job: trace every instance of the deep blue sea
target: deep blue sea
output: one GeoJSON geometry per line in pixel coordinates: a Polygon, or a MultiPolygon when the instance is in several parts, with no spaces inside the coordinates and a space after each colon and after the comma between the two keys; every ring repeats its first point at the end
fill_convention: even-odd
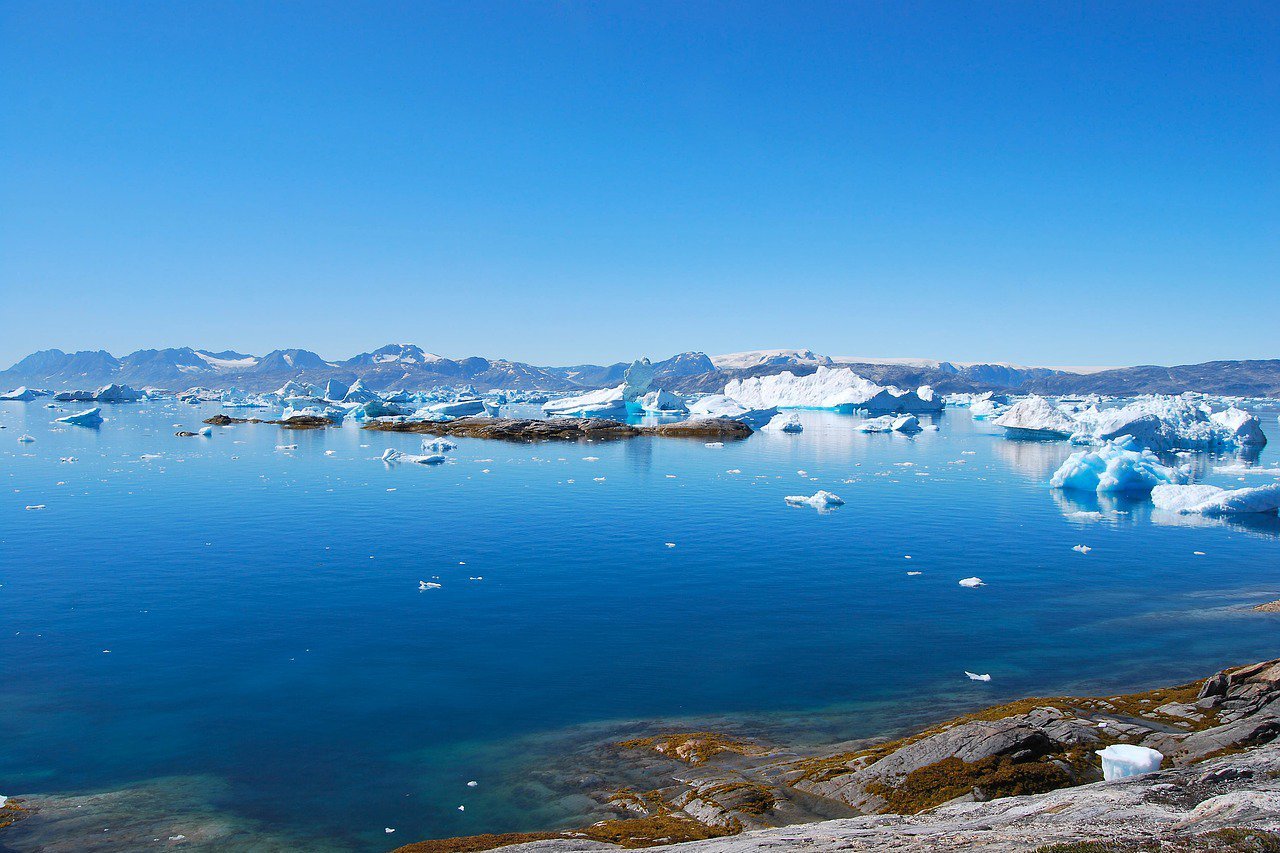
{"type": "MultiPolygon", "coordinates": [[[[1240,607],[1280,597],[1280,522],[1183,521],[1153,515],[1149,502],[1065,495],[1046,486],[1069,444],[1012,441],[959,408],[936,418],[941,430],[912,436],[857,433],[859,417],[804,411],[802,435],[761,433],[718,449],[680,438],[524,445],[462,439],[444,466],[384,465],[385,447],[417,452],[420,437],[344,429],[290,432],[266,424],[219,428],[211,438],[175,438],[218,410],[166,402],[106,407],[101,429],[55,426],[57,411],[37,403],[0,403],[0,703],[0,794],[80,793],[172,778],[228,820],[312,848],[376,850],[429,837],[574,824],[583,804],[571,797],[549,800],[529,780],[544,746],[616,721],[766,721],[790,728],[798,740],[873,735],[918,718],[1027,695],[1080,690],[1107,692],[1189,680],[1230,664],[1280,656],[1276,618],[1240,607]],[[783,500],[823,488],[846,504],[825,514],[783,500]],[[969,681],[963,671],[992,674],[989,684],[969,681]],[[956,582],[972,575],[987,585],[969,590],[956,582]],[[1099,510],[1101,521],[1070,516],[1099,510]]],[[[1197,480],[1233,486],[1237,477],[1212,472],[1232,459],[1196,455],[1197,480]]],[[[1257,462],[1274,465],[1280,452],[1268,448],[1257,462]]],[[[1280,438],[1273,410],[1263,428],[1280,438]]]]}

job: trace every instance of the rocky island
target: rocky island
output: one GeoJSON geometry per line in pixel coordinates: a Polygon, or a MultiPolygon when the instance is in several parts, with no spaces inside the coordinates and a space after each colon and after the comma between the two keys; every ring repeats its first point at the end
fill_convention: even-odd
{"type": "Polygon", "coordinates": [[[752,434],[752,428],[743,422],[726,418],[712,418],[680,421],[652,426],[627,424],[615,420],[600,418],[572,418],[528,419],[489,417],[463,417],[450,420],[374,420],[363,425],[366,430],[414,433],[458,437],[496,439],[516,441],[604,439],[628,438],[645,435],[723,440],[744,439],[752,434]]]}

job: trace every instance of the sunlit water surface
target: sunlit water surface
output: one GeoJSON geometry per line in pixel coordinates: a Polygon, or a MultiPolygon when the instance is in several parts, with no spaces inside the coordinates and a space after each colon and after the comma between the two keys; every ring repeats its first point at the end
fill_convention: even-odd
{"type": "MultiPolygon", "coordinates": [[[[805,411],[803,435],[761,433],[719,449],[676,438],[530,446],[462,439],[445,466],[387,465],[378,459],[387,446],[415,452],[419,438],[347,428],[293,433],[262,424],[215,430],[213,438],[175,438],[217,410],[170,403],[107,407],[101,429],[58,428],[42,402],[0,405],[0,472],[7,497],[0,511],[0,794],[107,790],[163,777],[208,779],[211,805],[273,833],[371,851],[426,837],[571,825],[585,813],[583,802],[528,783],[541,753],[611,720],[776,723],[798,740],[866,736],[952,708],[975,707],[1022,695],[1154,686],[1279,653],[1275,619],[1240,607],[1280,596],[1280,529],[1274,519],[1244,524],[1162,517],[1146,503],[1051,492],[1047,477],[1072,449],[1066,443],[1010,442],[960,408],[935,419],[942,429],[913,436],[859,434],[857,417],[805,411]],[[782,498],[823,488],[847,501],[831,513],[788,506],[782,498]],[[956,581],[976,574],[987,586],[966,590],[956,581]],[[969,682],[965,670],[993,675],[990,683],[969,682]]],[[[1200,480],[1238,486],[1239,478],[1212,471],[1232,459],[1190,458],[1200,480]]]]}

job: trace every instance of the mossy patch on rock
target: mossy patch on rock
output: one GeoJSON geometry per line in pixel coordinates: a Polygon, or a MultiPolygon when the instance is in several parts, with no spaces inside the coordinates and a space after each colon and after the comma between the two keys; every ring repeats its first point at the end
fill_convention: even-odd
{"type": "Polygon", "coordinates": [[[881,811],[885,813],[912,814],[932,808],[976,790],[981,791],[983,799],[1043,793],[1073,784],[1073,777],[1056,764],[1045,761],[1015,762],[1005,756],[994,756],[971,763],[952,757],[912,771],[898,786],[872,782],[867,791],[885,799],[885,804],[881,811]]]}
{"type": "Polygon", "coordinates": [[[630,739],[618,743],[621,748],[649,750],[691,764],[700,764],[721,753],[728,753],[740,755],[764,755],[769,751],[755,742],[713,732],[685,732],[630,739]]]}
{"type": "Polygon", "coordinates": [[[0,809],[0,829],[7,827],[31,814],[31,810],[23,807],[15,800],[10,797],[0,809]]]}
{"type": "Polygon", "coordinates": [[[608,820],[577,830],[479,835],[421,841],[398,848],[392,853],[475,853],[520,843],[557,839],[585,839],[615,844],[621,847],[633,849],[702,840],[736,834],[742,830],[739,826],[709,826],[688,818],[665,814],[631,819],[608,820]]]}

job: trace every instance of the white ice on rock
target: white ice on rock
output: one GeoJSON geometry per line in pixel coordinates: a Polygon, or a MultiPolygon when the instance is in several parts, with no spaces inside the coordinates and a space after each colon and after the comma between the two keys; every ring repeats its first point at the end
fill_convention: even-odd
{"type": "Polygon", "coordinates": [[[1111,781],[1157,771],[1164,757],[1160,752],[1149,748],[1130,744],[1112,744],[1101,750],[1094,751],[1101,757],[1104,780],[1111,781]]]}
{"type": "Polygon", "coordinates": [[[823,510],[843,505],[844,501],[839,496],[824,490],[820,490],[811,496],[785,496],[785,502],[794,506],[810,506],[816,509],[823,510]]]}
{"type": "Polygon", "coordinates": [[[1145,492],[1160,484],[1182,484],[1187,482],[1187,474],[1182,470],[1163,465],[1155,455],[1147,450],[1132,450],[1115,443],[1109,443],[1095,450],[1078,451],[1070,456],[1053,475],[1050,481],[1051,487],[1104,493],[1133,491],[1145,492]]]}
{"type": "Polygon", "coordinates": [[[1158,485],[1152,491],[1152,501],[1157,509],[1178,514],[1221,515],[1253,513],[1267,513],[1276,514],[1280,507],[1280,483],[1230,490],[1211,485],[1158,485]]]}

